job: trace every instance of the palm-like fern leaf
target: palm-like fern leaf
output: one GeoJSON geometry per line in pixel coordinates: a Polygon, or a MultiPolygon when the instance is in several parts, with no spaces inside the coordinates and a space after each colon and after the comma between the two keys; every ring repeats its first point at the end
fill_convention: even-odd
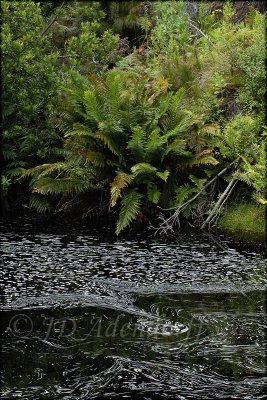
{"type": "Polygon", "coordinates": [[[194,156],[193,155],[189,158],[184,159],[179,161],[177,168],[178,169],[190,168],[194,166],[207,165],[216,165],[219,163],[218,162],[214,157],[210,155],[211,151],[212,150],[204,150],[204,151],[194,156]]]}
{"type": "Polygon", "coordinates": [[[73,130],[65,134],[65,137],[80,136],[86,136],[84,137],[91,136],[95,136],[94,132],[88,127],[83,124],[79,123],[74,123],[73,126],[73,130]]]}
{"type": "Polygon", "coordinates": [[[119,197],[121,197],[121,191],[126,187],[127,187],[132,180],[132,176],[128,174],[121,172],[119,172],[116,176],[114,180],[111,184],[111,206],[114,207],[119,197]]]}
{"type": "Polygon", "coordinates": [[[165,172],[159,172],[161,171],[156,172],[156,175],[161,179],[166,182],[170,173],[168,170],[163,171],[165,172]]]}
{"type": "Polygon", "coordinates": [[[58,179],[53,178],[49,177],[42,177],[36,182],[35,187],[33,191],[37,193],[44,194],[53,194],[51,195],[63,194],[80,193],[88,190],[93,187],[92,182],[86,180],[75,178],[70,178],[70,177],[58,179]]]}
{"type": "Polygon", "coordinates": [[[137,216],[140,210],[141,202],[142,195],[136,191],[132,190],[125,194],[125,195],[122,200],[122,208],[120,212],[118,221],[116,227],[116,234],[119,235],[119,233],[129,225],[137,216]]]}
{"type": "Polygon", "coordinates": [[[138,163],[131,167],[131,170],[134,176],[136,176],[140,174],[149,174],[153,173],[154,175],[157,171],[157,168],[148,163],[144,163],[146,162],[142,163],[138,163]]]}
{"type": "Polygon", "coordinates": [[[108,133],[101,131],[97,131],[95,135],[96,137],[97,138],[103,142],[112,153],[118,156],[122,155],[119,149],[114,140],[112,140],[112,139],[108,133]]]}
{"type": "Polygon", "coordinates": [[[146,134],[144,130],[140,127],[136,126],[137,127],[132,127],[132,133],[133,131],[131,138],[128,143],[127,148],[130,149],[133,154],[136,158],[137,161],[140,161],[144,159],[144,154],[145,154],[144,150],[146,138],[146,134]]]}
{"type": "Polygon", "coordinates": [[[186,141],[183,139],[178,138],[169,144],[164,153],[164,156],[166,156],[171,152],[173,152],[175,154],[182,155],[186,155],[191,154],[187,151],[186,150],[186,141]]]}
{"type": "Polygon", "coordinates": [[[37,212],[42,214],[46,212],[51,210],[51,204],[47,197],[43,195],[36,193],[35,193],[31,195],[29,202],[30,208],[32,208],[36,210],[37,212]]]}
{"type": "Polygon", "coordinates": [[[91,90],[87,90],[84,94],[84,103],[86,108],[86,112],[89,117],[94,121],[98,123],[104,121],[105,119],[105,114],[103,110],[103,103],[100,99],[100,96],[98,96],[91,90]]]}
{"type": "Polygon", "coordinates": [[[147,190],[148,200],[153,203],[156,204],[158,204],[161,194],[161,192],[160,192],[155,184],[151,182],[149,182],[147,186],[147,190]]]}
{"type": "Polygon", "coordinates": [[[39,179],[40,178],[49,175],[54,172],[58,172],[57,173],[69,171],[73,166],[65,162],[56,162],[58,163],[43,164],[29,169],[23,172],[21,176],[22,178],[27,177],[33,175],[37,175],[39,179]]]}

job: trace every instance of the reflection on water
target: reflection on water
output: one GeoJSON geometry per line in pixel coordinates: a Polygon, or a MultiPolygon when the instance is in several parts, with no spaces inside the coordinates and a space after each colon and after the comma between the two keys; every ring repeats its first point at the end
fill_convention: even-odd
{"type": "Polygon", "coordinates": [[[84,232],[70,234],[33,232],[30,227],[20,231],[9,225],[1,235],[3,263],[3,291],[1,299],[3,329],[3,399],[144,399],[264,399],[265,354],[264,349],[265,305],[264,282],[265,261],[260,252],[239,250],[232,244],[222,242],[219,247],[207,238],[194,238],[165,242],[161,239],[139,237],[138,240],[110,240],[101,235],[84,232]]]}

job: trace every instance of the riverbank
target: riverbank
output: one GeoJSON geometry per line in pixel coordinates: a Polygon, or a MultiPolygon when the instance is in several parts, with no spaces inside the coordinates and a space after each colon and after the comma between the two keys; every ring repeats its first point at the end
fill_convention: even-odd
{"type": "MultiPolygon", "coordinates": [[[[167,235],[166,240],[170,239],[187,240],[188,237],[208,236],[212,241],[219,242],[226,240],[235,243],[235,245],[251,249],[262,249],[265,245],[265,206],[259,207],[253,204],[241,204],[235,203],[228,207],[216,226],[212,229],[203,231],[183,223],[179,229],[167,235]]],[[[47,233],[60,233],[64,232],[69,234],[78,235],[82,232],[89,235],[96,233],[107,239],[116,241],[117,237],[115,233],[115,220],[107,215],[92,219],[83,219],[77,215],[59,216],[26,213],[22,215],[17,214],[0,220],[3,225],[4,231],[13,230],[14,222],[17,230],[24,232],[25,229],[33,234],[40,231],[47,233]]],[[[136,223],[122,234],[120,237],[128,240],[134,240],[141,235],[145,235],[146,237],[159,236],[159,234],[153,226],[157,227],[156,220],[152,224],[136,223]]]]}

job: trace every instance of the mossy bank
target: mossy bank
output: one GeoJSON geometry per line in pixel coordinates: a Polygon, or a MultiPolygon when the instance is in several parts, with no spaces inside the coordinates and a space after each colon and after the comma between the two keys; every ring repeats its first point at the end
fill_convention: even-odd
{"type": "Polygon", "coordinates": [[[220,230],[230,235],[239,240],[243,241],[259,243],[264,243],[265,239],[265,235],[266,223],[265,213],[266,209],[264,205],[257,205],[249,203],[245,203],[241,204],[233,204],[227,208],[224,214],[219,221],[218,226],[220,230]]]}

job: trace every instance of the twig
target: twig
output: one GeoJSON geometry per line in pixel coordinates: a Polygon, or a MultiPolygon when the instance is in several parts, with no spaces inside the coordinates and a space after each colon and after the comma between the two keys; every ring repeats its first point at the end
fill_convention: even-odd
{"type": "MultiPolygon", "coordinates": [[[[46,28],[43,29],[40,34],[41,36],[45,35],[45,34],[56,21],[58,18],[58,17],[56,14],[51,20],[46,28]]],[[[59,8],[62,8],[64,6],[65,2],[66,1],[63,1],[59,8]]]]}
{"type": "Polygon", "coordinates": [[[229,183],[217,202],[211,211],[208,217],[204,222],[201,227],[201,229],[204,229],[214,218],[219,211],[222,206],[228,198],[237,182],[235,178],[233,178],[229,183]]]}
{"type": "MultiPolygon", "coordinates": [[[[222,170],[214,177],[202,187],[200,191],[185,203],[178,207],[184,209],[185,207],[193,201],[208,187],[219,177],[225,173],[240,157],[239,157],[232,162],[226,167],[222,170]]],[[[177,207],[173,207],[168,209],[163,209],[166,210],[171,210],[177,208],[177,207]]]]}
{"type": "Polygon", "coordinates": [[[216,46],[206,34],[193,24],[192,23],[190,19],[188,19],[188,23],[200,33],[209,41],[214,48],[218,48],[216,46]]]}
{"type": "Polygon", "coordinates": [[[158,229],[161,230],[166,233],[166,232],[170,230],[173,231],[173,227],[174,223],[179,225],[179,216],[181,212],[182,211],[197,198],[199,197],[202,192],[214,182],[215,182],[217,178],[224,174],[227,170],[239,160],[240,156],[239,156],[226,167],[222,170],[214,177],[202,187],[200,191],[198,192],[191,198],[180,206],[168,209],[166,210],[171,210],[175,208],[176,208],[176,210],[172,216],[171,216],[167,219],[165,219],[161,216],[162,223],[158,229]]]}

